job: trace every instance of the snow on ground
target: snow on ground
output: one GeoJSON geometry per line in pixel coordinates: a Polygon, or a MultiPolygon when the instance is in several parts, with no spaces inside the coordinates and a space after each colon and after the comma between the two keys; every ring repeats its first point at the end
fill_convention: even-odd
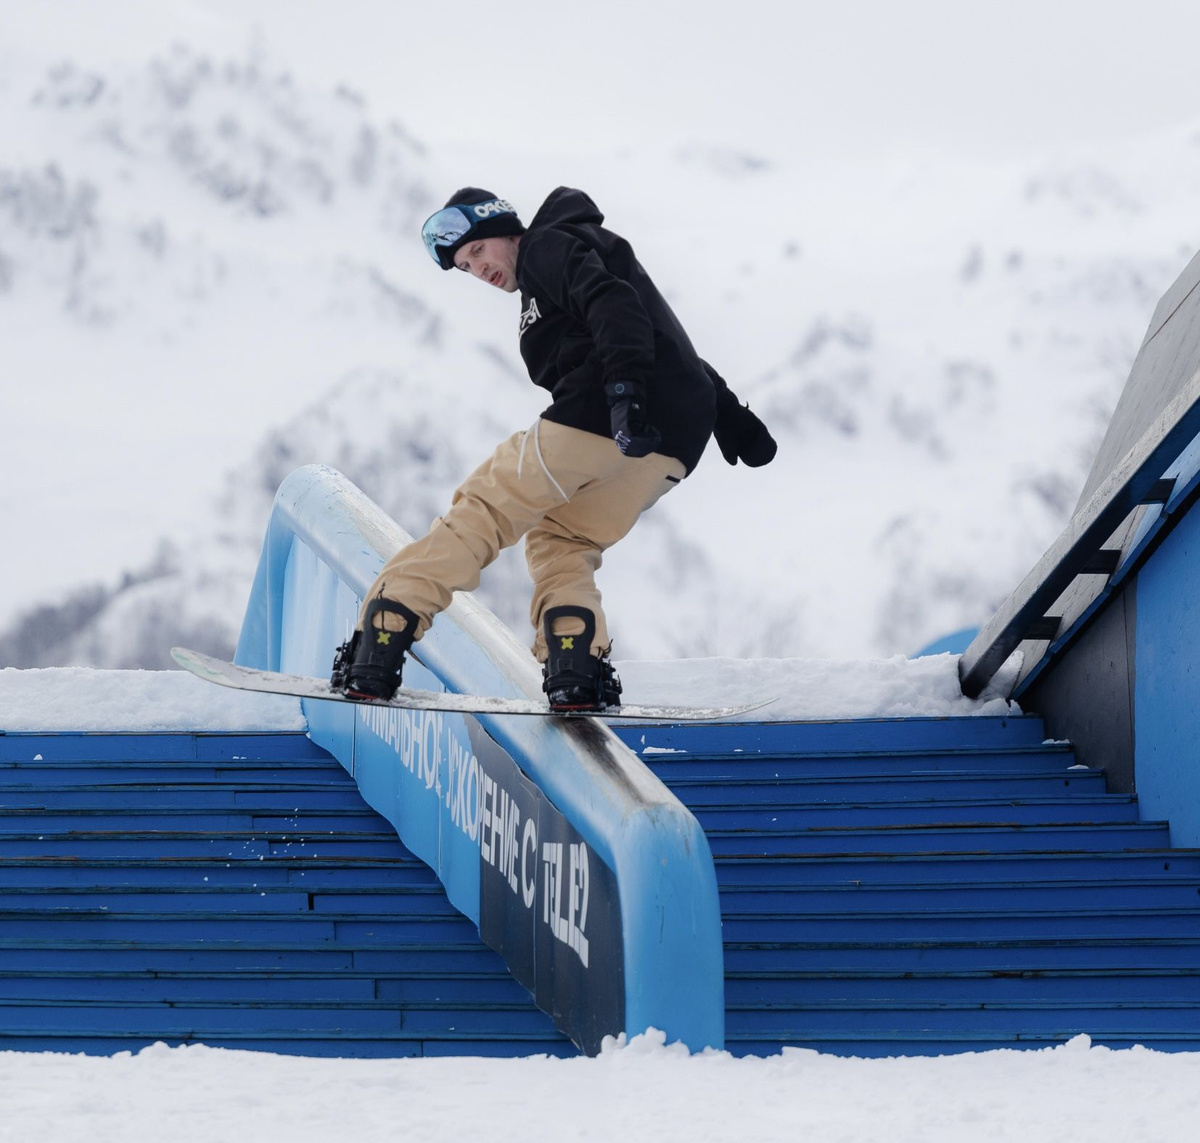
{"type": "Polygon", "coordinates": [[[302,731],[308,728],[297,699],[218,688],[182,671],[124,671],[69,668],[23,670],[0,668],[0,732],[73,731],[161,732],[166,731],[302,731]]]}
{"type": "Polygon", "coordinates": [[[708,658],[658,661],[628,661],[615,663],[627,701],[659,705],[735,706],[774,701],[741,717],[749,720],[782,721],[1021,714],[1019,707],[1000,697],[1009,690],[1019,666],[1016,658],[1001,670],[979,700],[967,699],[960,690],[958,675],[959,655],[943,654],[914,659],[897,656],[886,659],[849,660],[708,658]]]}
{"type": "MultiPolygon", "coordinates": [[[[1019,708],[1003,700],[1007,675],[1003,672],[979,700],[966,699],[958,688],[957,656],[946,654],[911,660],[901,657],[862,661],[705,659],[617,663],[628,701],[653,704],[707,706],[747,705],[774,698],[770,705],[742,717],[774,721],[1020,714],[1019,708]]],[[[219,687],[181,671],[103,670],[84,668],[20,669],[0,668],[0,731],[293,731],[307,729],[298,700],[219,687]]]]}
{"type": "Polygon", "coordinates": [[[151,1139],[306,1143],[339,1139],[416,1143],[482,1137],[501,1143],[560,1143],[565,1140],[702,1141],[737,1139],[818,1143],[958,1143],[973,1139],[1030,1143],[1194,1143],[1200,1122],[1200,1054],[1094,1048],[1085,1035],[1052,1049],[877,1060],[845,1059],[792,1048],[766,1059],[738,1059],[714,1051],[692,1056],[653,1033],[591,1059],[430,1059],[399,1061],[318,1060],[190,1046],[171,1049],[159,1044],[132,1055],[103,1058],[46,1053],[0,1053],[0,1086],[5,1112],[0,1128],[2,1143],[119,1143],[151,1139]]]}

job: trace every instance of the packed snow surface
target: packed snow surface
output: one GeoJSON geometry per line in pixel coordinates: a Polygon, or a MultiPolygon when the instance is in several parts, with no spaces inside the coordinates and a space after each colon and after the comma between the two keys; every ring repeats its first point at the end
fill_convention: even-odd
{"type": "MultiPolygon", "coordinates": [[[[632,702],[668,705],[713,706],[751,705],[772,698],[770,704],[741,717],[771,721],[1021,713],[997,694],[1003,693],[1003,677],[977,701],[964,698],[957,684],[957,656],[941,655],[912,660],[901,658],[859,661],[702,659],[618,663],[627,698],[632,702]]],[[[299,700],[220,687],[179,671],[107,670],[83,668],[0,669],[0,732],[83,731],[154,732],[167,731],[294,731],[307,729],[299,700]]]]}
{"type": "Polygon", "coordinates": [[[1021,1143],[1194,1143],[1200,1118],[1200,1054],[1095,1048],[1084,1035],[1056,1048],[923,1058],[845,1059],[792,1048],[770,1058],[736,1059],[722,1052],[689,1053],[652,1032],[594,1058],[493,1060],[470,1058],[375,1061],[310,1059],[188,1046],[170,1049],[162,1044],[112,1058],[7,1052],[0,1054],[0,1084],[6,1095],[0,1139],[34,1143],[122,1143],[142,1139],[197,1141],[252,1139],[259,1143],[324,1143],[331,1139],[421,1143],[481,1136],[499,1141],[561,1143],[568,1140],[703,1141],[737,1139],[818,1143],[956,1143],[977,1139],[1021,1143]]]}
{"type": "Polygon", "coordinates": [[[159,732],[182,731],[302,731],[308,729],[298,699],[219,688],[184,672],[71,668],[17,670],[0,668],[0,732],[63,731],[159,732]]]}
{"type": "Polygon", "coordinates": [[[914,659],[899,657],[861,660],[763,659],[740,660],[720,658],[617,662],[627,701],[658,705],[737,706],[773,701],[740,717],[746,720],[783,721],[1021,714],[1020,709],[1003,698],[1014,677],[1015,662],[1006,665],[979,699],[966,699],[958,682],[958,655],[945,654],[914,659]]]}

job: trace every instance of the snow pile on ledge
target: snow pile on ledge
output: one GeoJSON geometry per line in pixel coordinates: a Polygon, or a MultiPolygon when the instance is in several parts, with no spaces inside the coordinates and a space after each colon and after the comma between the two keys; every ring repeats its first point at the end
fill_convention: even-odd
{"type": "Polygon", "coordinates": [[[149,1048],[108,1057],[0,1052],[0,1082],[5,1092],[3,1137],[27,1143],[115,1143],[151,1139],[187,1143],[252,1139],[264,1143],[322,1143],[339,1137],[360,1143],[423,1142],[479,1137],[528,1143],[559,1143],[563,1140],[644,1140],[666,1143],[745,1139],[763,1143],[972,1143],[1194,1143],[1200,1118],[1200,1054],[1094,1048],[1084,1035],[1054,1049],[992,1052],[927,1058],[853,1059],[789,1049],[774,1057],[737,1059],[719,1051],[688,1056],[653,1031],[593,1058],[359,1060],[306,1058],[191,1046],[149,1048]]]}
{"type": "Polygon", "coordinates": [[[784,721],[982,715],[1021,715],[1020,707],[1000,697],[1010,690],[1020,666],[1020,656],[1013,656],[979,699],[967,699],[960,691],[958,676],[959,655],[944,654],[914,659],[897,656],[888,659],[856,660],[766,659],[742,660],[716,658],[660,661],[624,661],[616,664],[628,703],[704,706],[740,706],[775,698],[769,706],[743,715],[742,719],[784,721]]]}
{"type": "Polygon", "coordinates": [[[0,668],[0,732],[57,731],[167,732],[174,731],[255,732],[305,731],[308,727],[298,699],[233,690],[209,684],[183,671],[105,670],[83,668],[22,669],[0,668]]]}
{"type": "MultiPolygon", "coordinates": [[[[1007,666],[981,698],[969,701],[959,691],[956,655],[945,654],[912,660],[899,656],[890,659],[851,661],[793,659],[628,661],[617,664],[628,702],[700,706],[739,706],[776,698],[770,705],[741,717],[769,721],[973,715],[1020,715],[1019,708],[1001,698],[1019,665],[1007,666]]],[[[20,670],[0,668],[0,731],[114,731],[137,732],[182,731],[304,731],[306,724],[298,699],[239,691],[212,685],[182,671],[101,670],[82,668],[20,670]]]]}

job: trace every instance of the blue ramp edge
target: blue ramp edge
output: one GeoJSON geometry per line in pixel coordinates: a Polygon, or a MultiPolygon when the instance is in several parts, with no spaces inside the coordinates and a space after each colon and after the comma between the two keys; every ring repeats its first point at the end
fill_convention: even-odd
{"type": "MultiPolygon", "coordinates": [[[[716,874],[708,841],[694,816],[605,725],[595,722],[461,716],[305,701],[310,732],[354,777],[367,802],[393,824],[404,843],[436,872],[454,906],[467,915],[561,1029],[588,1052],[598,1051],[603,1036],[655,1027],[694,1050],[724,1044],[723,960],[716,874]]],[[[362,599],[385,562],[411,538],[339,472],[314,464],[291,473],[277,492],[235,659],[244,665],[321,677],[328,673],[334,647],[350,634],[362,599]]],[[[540,697],[540,672],[531,656],[502,624],[468,595],[460,594],[417,646],[405,680],[417,687],[466,693],[540,697]]]]}

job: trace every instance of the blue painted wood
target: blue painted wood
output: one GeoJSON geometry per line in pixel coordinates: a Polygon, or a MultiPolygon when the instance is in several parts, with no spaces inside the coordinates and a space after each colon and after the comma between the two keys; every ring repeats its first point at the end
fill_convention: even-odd
{"type": "Polygon", "coordinates": [[[1102,937],[987,939],[965,937],[955,940],[803,942],[776,942],[767,946],[751,942],[727,942],[725,952],[727,972],[773,971],[788,974],[801,970],[807,972],[953,972],[968,970],[993,975],[1024,973],[1034,983],[1029,986],[1036,995],[1042,974],[1048,969],[1097,970],[1126,969],[1135,972],[1195,967],[1200,953],[1200,938],[1123,935],[1119,937],[1102,937]]]}
{"type": "Polygon", "coordinates": [[[237,781],[239,785],[254,784],[278,785],[282,780],[291,789],[327,790],[332,787],[351,789],[353,781],[337,764],[299,764],[283,769],[258,763],[224,763],[177,762],[163,763],[86,762],[75,760],[62,762],[12,763],[0,765],[0,800],[5,800],[9,792],[28,788],[71,787],[99,788],[128,786],[135,789],[152,790],[170,785],[174,788],[182,785],[205,786],[237,781]]]}
{"type": "Polygon", "coordinates": [[[433,888],[406,886],[375,893],[311,893],[290,887],[241,886],[234,888],[138,887],[98,885],[85,890],[38,886],[0,889],[0,911],[21,915],[31,910],[53,909],[59,918],[78,913],[95,912],[100,892],[109,915],[114,912],[163,915],[184,913],[219,914],[226,919],[299,914],[322,916],[327,914],[376,916],[459,917],[442,893],[433,888]]]}
{"type": "Polygon", "coordinates": [[[31,787],[6,789],[0,799],[0,807],[18,812],[23,808],[42,808],[68,812],[73,808],[97,811],[146,808],[154,810],[207,811],[281,812],[288,807],[301,815],[318,810],[326,812],[356,812],[369,820],[375,829],[388,829],[386,821],[364,804],[361,797],[352,786],[263,786],[248,783],[242,786],[214,783],[199,787],[182,784],[166,786],[159,783],[121,786],[31,787]]]}
{"type": "Polygon", "coordinates": [[[172,1003],[182,999],[210,1003],[272,1001],[329,1005],[350,1002],[380,1002],[413,1005],[443,1003],[449,995],[478,1005],[525,1005],[528,993],[506,973],[474,973],[466,980],[448,973],[405,974],[357,973],[346,971],[335,975],[309,972],[177,973],[141,973],[129,971],[62,971],[53,974],[44,972],[0,973],[0,989],[8,1000],[40,1000],[51,992],[61,1001],[126,1001],[172,1003]]]}
{"type": "Polygon", "coordinates": [[[499,1004],[451,1009],[440,1007],[408,1007],[392,1001],[366,1005],[346,1000],[329,1006],[226,1002],[182,1002],[170,1005],[129,1001],[113,1003],[75,1001],[57,1004],[43,1000],[0,1002],[0,1027],[21,1028],[21,1019],[36,1015],[36,1026],[41,1032],[78,1035],[83,1028],[94,1034],[129,1034],[159,1038],[180,1037],[195,1040],[195,1028],[207,1024],[211,1029],[206,1038],[241,1032],[261,1038],[273,1035],[283,1040],[305,1033],[391,1035],[407,1040],[447,1036],[447,1013],[452,1010],[458,1025],[450,1039],[470,1042],[484,1035],[508,1042],[509,1048],[524,1037],[546,1039],[538,1009],[499,1004]]]}
{"type": "Polygon", "coordinates": [[[57,887],[122,885],[128,887],[162,887],[251,886],[265,888],[292,887],[314,892],[333,892],[411,886],[425,887],[429,882],[422,862],[391,859],[365,864],[324,864],[309,860],[298,870],[293,862],[215,859],[157,859],[146,861],[75,859],[8,859],[0,860],[0,887],[44,886],[57,887]]]}
{"type": "Polygon", "coordinates": [[[1152,932],[1163,938],[1200,937],[1200,913],[1195,906],[1160,910],[1110,908],[1036,911],[967,909],[957,911],[891,914],[875,911],[858,914],[808,914],[793,916],[725,915],[722,927],[728,942],[892,940],[1054,940],[1071,937],[1109,937],[1152,932]]]}
{"type": "Polygon", "coordinates": [[[247,812],[158,809],[150,807],[140,811],[94,810],[57,811],[28,808],[17,811],[0,811],[0,836],[25,833],[32,827],[40,830],[42,837],[64,832],[107,830],[158,830],[165,827],[195,832],[234,831],[238,832],[304,835],[320,832],[344,833],[366,825],[379,829],[374,815],[350,810],[323,815],[314,812],[265,814],[252,811],[247,812]]]}
{"type": "Polygon", "coordinates": [[[811,1004],[795,1007],[729,1008],[727,1015],[731,1034],[773,1032],[789,1039],[884,1025],[894,1034],[944,1032],[962,1036],[997,1031],[1011,1035],[1015,1026],[1024,1034],[1037,1033],[1062,1037],[1088,1033],[1089,1028],[1109,1026],[1117,1019],[1125,1029],[1148,1027],[1156,1032],[1168,1031],[1194,1037],[1200,1020],[1200,1005],[1182,1000],[1163,1003],[1150,1000],[1120,1004],[1097,997],[1090,1006],[1074,1001],[1019,1004],[998,1002],[985,1005],[944,1000],[936,1005],[920,1004],[910,1007],[897,1003],[859,1008],[849,1004],[811,1004]]]}
{"type": "Polygon", "coordinates": [[[846,882],[823,885],[734,885],[721,889],[723,914],[805,915],[809,913],[868,912],[923,914],[934,910],[1001,909],[1141,908],[1187,907],[1200,905],[1200,885],[1193,879],[1166,881],[1148,878],[1130,878],[1115,882],[1076,880],[1045,882],[1033,880],[934,881],[873,884],[846,882]]]}
{"type": "Polygon", "coordinates": [[[1182,999],[1193,1004],[1200,1001],[1200,967],[1155,970],[1063,969],[1001,975],[978,971],[910,973],[863,972],[858,974],[842,973],[773,974],[727,973],[726,990],[727,1002],[734,1006],[756,1004],[800,1005],[828,1001],[863,1000],[882,1001],[901,992],[910,1003],[919,1000],[987,1003],[1002,1000],[1021,1000],[1029,994],[1031,978],[1046,983],[1060,999],[1086,1000],[1103,1007],[1105,998],[1117,994],[1129,1000],[1149,1000],[1166,1004],[1182,999]]]}
{"type": "Polygon", "coordinates": [[[1105,783],[1103,773],[1098,770],[1015,772],[997,774],[960,771],[938,774],[852,774],[844,778],[828,773],[813,777],[791,775],[804,773],[779,764],[777,778],[756,771],[740,783],[721,773],[707,778],[702,768],[690,765],[663,777],[695,804],[728,804],[732,780],[746,802],[771,802],[776,795],[783,802],[909,801],[928,802],[936,793],[950,798],[995,797],[1000,790],[1012,797],[1029,797],[1070,792],[1103,793],[1105,783]]]}
{"type": "Polygon", "coordinates": [[[827,722],[749,722],[709,725],[641,726],[615,725],[612,730],[631,748],[642,753],[647,747],[685,750],[694,754],[733,753],[749,754],[779,752],[809,755],[861,751],[894,754],[944,749],[961,750],[994,747],[1006,749],[1041,746],[1046,737],[1042,720],[1036,716],[992,717],[983,716],[970,718],[869,719],[827,722]]]}
{"type": "Polygon", "coordinates": [[[935,826],[915,825],[885,829],[851,829],[795,830],[783,829],[710,830],[709,837],[714,856],[769,854],[795,855],[809,853],[825,855],[847,854],[970,853],[985,851],[995,854],[1019,852],[1083,852],[1097,848],[1131,849],[1140,848],[1164,848],[1170,843],[1166,823],[1138,822],[1091,826],[999,826],[992,823],[963,823],[957,826],[935,826]]]}
{"type": "Polygon", "coordinates": [[[121,761],[142,761],[201,760],[231,762],[274,760],[304,761],[311,760],[328,763],[330,756],[303,733],[285,734],[272,733],[252,734],[143,733],[124,734],[104,732],[83,733],[61,732],[50,734],[0,732],[0,762],[32,762],[40,755],[46,760],[121,761]]]}
{"type": "Polygon", "coordinates": [[[157,855],[237,858],[279,856],[297,859],[317,856],[355,858],[381,858],[399,855],[394,839],[384,834],[315,834],[304,839],[246,831],[241,833],[225,832],[212,835],[199,831],[166,834],[162,831],[97,831],[93,833],[0,835],[0,856],[52,856],[73,859],[85,853],[90,856],[148,858],[157,855]]]}
{"type": "Polygon", "coordinates": [[[736,1054],[770,1053],[787,1044],[849,1054],[928,1053],[1060,1043],[1081,1029],[1103,1043],[1146,1042],[1165,1049],[1196,1049],[1200,1039],[1200,852],[1171,849],[1165,824],[1140,820],[1136,798],[1105,793],[1103,773],[1077,768],[1066,744],[1047,746],[1022,720],[997,720],[981,730],[969,719],[895,726],[789,728],[746,734],[755,749],[738,752],[736,728],[665,728],[632,743],[705,825],[716,862],[725,937],[727,1047],[736,1054]]]}
{"type": "Polygon", "coordinates": [[[983,777],[994,777],[1005,773],[1062,772],[1074,763],[1074,757],[1064,748],[1030,748],[1002,751],[947,751],[936,753],[891,753],[882,757],[877,751],[849,754],[806,753],[722,754],[708,755],[679,752],[666,755],[649,752],[641,757],[661,775],[677,779],[700,774],[709,779],[743,780],[754,778],[778,779],[829,776],[840,780],[861,775],[875,780],[903,775],[926,776],[936,773],[980,775],[984,760],[988,764],[983,777]]]}
{"type": "Polygon", "coordinates": [[[1200,758],[1196,749],[1200,736],[1200,671],[1196,670],[1196,651],[1200,643],[1200,601],[1196,589],[1197,558],[1200,554],[1200,510],[1189,511],[1138,575],[1134,691],[1135,731],[1134,741],[1135,769],[1140,797],[1153,812],[1170,816],[1173,840],[1179,845],[1200,846],[1200,758]]]}
{"type": "MultiPolygon", "coordinates": [[[[787,1043],[858,1055],[1060,1043],[1082,1022],[1097,1043],[1143,1042],[1167,1049],[1200,1048],[1200,852],[1170,848],[1163,826],[1136,819],[1136,799],[1105,793],[1102,773],[1073,769],[1069,750],[1027,741],[1029,726],[1010,719],[1012,742],[961,720],[940,720],[934,747],[901,723],[892,749],[825,749],[855,732],[820,728],[812,753],[733,755],[724,727],[714,745],[689,732],[689,755],[645,755],[709,828],[723,915],[726,1020],[734,1053],[770,1053],[787,1043]],[[977,745],[952,744],[956,724],[977,745]],[[773,778],[766,767],[805,777],[773,778]]],[[[74,763],[71,785],[44,781],[45,765],[0,796],[0,1047],[113,1052],[162,1039],[332,1055],[570,1052],[467,921],[454,913],[427,868],[348,798],[345,783],[290,782],[288,763],[196,780],[191,761],[162,789],[160,749],[140,741],[145,758],[115,786],[87,780],[74,763]],[[135,782],[139,764],[152,781],[135,782]]]]}
{"type": "Polygon", "coordinates": [[[1133,795],[1096,795],[1071,798],[950,798],[922,801],[879,801],[809,802],[781,799],[775,803],[759,801],[743,804],[720,802],[697,804],[694,812],[707,829],[805,829],[908,826],[918,813],[925,824],[951,825],[965,822],[1019,825],[1138,821],[1137,805],[1133,795]]]}
{"type": "MultiPolygon", "coordinates": [[[[947,1033],[911,1033],[885,1037],[869,1031],[854,1031],[841,1036],[827,1033],[807,1038],[786,1038],[764,1042],[752,1036],[731,1037],[728,1049],[733,1056],[760,1055],[779,1050],[780,1046],[804,1047],[829,1054],[869,1058],[920,1055],[939,1055],[954,1052],[979,1052],[1010,1048],[1036,1049],[1052,1047],[1063,1042],[1061,1034],[1029,1032],[1011,1036],[1003,1032],[954,1035],[947,1033]]],[[[1103,1034],[1092,1037],[1096,1045],[1116,1050],[1138,1046],[1157,1051],[1188,1050],[1187,1045],[1193,1038],[1189,1033],[1162,1032],[1158,1033],[1132,1032],[1123,1034],[1103,1034]]]]}
{"type": "MultiPolygon", "coordinates": [[[[208,1037],[203,1041],[213,1047],[319,1057],[395,1058],[460,1056],[507,1057],[516,1054],[567,1057],[577,1054],[571,1043],[532,1035],[517,1038],[504,1036],[438,1039],[426,1034],[309,1032],[302,1029],[280,1038],[230,1031],[208,1037]]],[[[133,1051],[160,1041],[172,1047],[197,1042],[192,1032],[179,1034],[132,1031],[125,1033],[103,1031],[93,1034],[83,1028],[58,1036],[36,1030],[0,1032],[0,1042],[6,1050],[34,1052],[60,1052],[105,1054],[116,1050],[133,1051]]]]}
{"type": "Polygon", "coordinates": [[[122,914],[100,907],[90,910],[5,910],[0,915],[8,941],[96,939],[101,933],[106,940],[233,941],[317,945],[334,942],[362,945],[412,943],[426,938],[441,942],[470,940],[474,934],[469,920],[458,914],[447,916],[411,917],[326,914],[299,918],[283,916],[193,912],[187,913],[122,914]]]}
{"type": "Polygon", "coordinates": [[[113,1052],[164,1039],[317,1054],[420,1055],[432,1050],[512,1055],[533,1049],[568,1055],[575,1051],[480,940],[475,926],[452,908],[432,872],[402,845],[387,822],[366,806],[348,774],[303,736],[71,735],[8,737],[0,810],[0,1047],[113,1052]]]}
{"type": "Polygon", "coordinates": [[[68,971],[129,971],[154,974],[165,971],[190,971],[204,973],[248,973],[289,971],[339,975],[354,970],[377,974],[442,972],[460,975],[506,971],[497,954],[475,942],[440,943],[429,938],[422,943],[382,945],[368,949],[342,943],[312,948],[236,942],[177,943],[161,940],[126,944],[102,940],[59,942],[51,940],[0,944],[0,972],[43,971],[53,968],[68,971]]]}
{"type": "Polygon", "coordinates": [[[919,881],[930,875],[940,880],[956,876],[971,880],[994,877],[1006,879],[1115,878],[1132,875],[1190,879],[1200,875],[1200,851],[1161,849],[1141,851],[1050,853],[1041,852],[872,854],[814,854],[798,857],[781,855],[761,856],[723,856],[717,859],[718,882],[722,887],[734,884],[761,884],[765,878],[781,884],[845,881],[889,883],[919,881]]]}

